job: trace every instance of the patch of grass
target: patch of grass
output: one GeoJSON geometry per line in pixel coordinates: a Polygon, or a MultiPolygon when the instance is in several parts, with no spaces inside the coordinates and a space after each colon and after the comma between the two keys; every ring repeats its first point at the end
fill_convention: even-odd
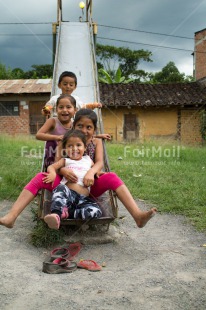
{"type": "Polygon", "coordinates": [[[38,218],[37,214],[37,210],[33,208],[32,211],[33,217],[33,221],[36,222],[36,223],[32,231],[30,236],[31,238],[31,242],[34,246],[39,247],[48,247],[52,246],[56,244],[60,244],[64,242],[64,231],[60,228],[59,230],[55,230],[48,228],[47,224],[43,221],[38,218]]]}
{"type": "Polygon", "coordinates": [[[183,147],[176,145],[167,145],[159,143],[129,144],[122,144],[116,145],[107,143],[107,150],[110,162],[111,170],[116,172],[122,178],[134,197],[146,200],[158,206],[158,210],[162,212],[167,212],[177,214],[181,214],[187,216],[197,229],[202,230],[206,230],[206,210],[205,206],[206,198],[206,192],[205,188],[206,180],[206,147],[183,147]],[[119,160],[120,156],[123,160],[119,160]]]}
{"type": "Polygon", "coordinates": [[[15,200],[23,188],[35,174],[41,170],[42,158],[43,156],[44,142],[38,141],[32,136],[18,136],[14,138],[10,136],[1,135],[0,140],[0,164],[1,168],[0,175],[0,199],[15,200]]]}

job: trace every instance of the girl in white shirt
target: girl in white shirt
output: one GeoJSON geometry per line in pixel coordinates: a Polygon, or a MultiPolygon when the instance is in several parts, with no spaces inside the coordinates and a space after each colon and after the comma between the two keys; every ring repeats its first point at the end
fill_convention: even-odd
{"type": "Polygon", "coordinates": [[[53,183],[56,177],[56,171],[63,167],[66,167],[74,172],[78,179],[77,183],[70,183],[67,179],[63,178],[60,185],[57,186],[53,191],[51,207],[51,214],[45,216],[44,220],[51,229],[59,229],[61,219],[71,218],[87,220],[88,219],[101,217],[102,213],[98,205],[89,195],[90,191],[90,187],[86,187],[83,182],[85,176],[88,171],[94,164],[90,157],[88,155],[84,155],[86,148],[86,137],[80,130],[71,130],[66,133],[62,142],[62,148],[68,158],[63,158],[51,165],[47,168],[48,174],[43,181],[46,183],[53,183]]]}

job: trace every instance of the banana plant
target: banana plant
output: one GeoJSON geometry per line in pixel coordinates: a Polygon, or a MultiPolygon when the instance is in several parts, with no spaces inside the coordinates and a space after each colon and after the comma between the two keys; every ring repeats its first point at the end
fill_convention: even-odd
{"type": "Polygon", "coordinates": [[[120,67],[119,67],[116,72],[115,71],[114,78],[112,75],[102,68],[101,67],[98,71],[99,75],[99,82],[105,83],[107,84],[124,83],[126,84],[127,83],[133,82],[134,80],[130,78],[131,79],[126,79],[122,74],[120,67]]]}

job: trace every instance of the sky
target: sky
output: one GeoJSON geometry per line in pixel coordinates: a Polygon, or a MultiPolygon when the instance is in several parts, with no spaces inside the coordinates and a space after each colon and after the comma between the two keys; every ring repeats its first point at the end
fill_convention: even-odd
{"type": "MultiPolygon", "coordinates": [[[[152,52],[152,62],[140,62],[138,68],[150,72],[158,72],[172,60],[182,74],[189,75],[193,75],[193,58],[192,53],[194,49],[194,33],[206,28],[206,0],[112,0],[93,0],[93,21],[97,22],[98,26],[97,43],[121,47],[125,47],[135,50],[144,49],[152,52]]],[[[6,65],[7,68],[21,68],[26,71],[31,69],[32,65],[52,64],[52,26],[50,23],[57,21],[57,0],[20,0],[16,1],[12,0],[0,0],[0,63],[6,65]]],[[[63,20],[66,21],[78,22],[83,13],[79,6],[80,1],[74,0],[62,0],[63,8],[63,20]]]]}

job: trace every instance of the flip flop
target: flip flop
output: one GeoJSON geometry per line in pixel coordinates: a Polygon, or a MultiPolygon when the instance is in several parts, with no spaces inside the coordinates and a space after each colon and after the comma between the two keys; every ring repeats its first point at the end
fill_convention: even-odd
{"type": "Polygon", "coordinates": [[[80,268],[87,269],[85,270],[92,271],[101,271],[102,269],[102,267],[94,261],[92,260],[81,260],[79,261],[81,262],[77,263],[77,267],[80,268]]]}
{"type": "Polygon", "coordinates": [[[69,273],[77,269],[77,265],[75,262],[71,262],[63,258],[59,258],[53,259],[54,258],[49,258],[49,259],[43,262],[43,266],[42,271],[45,273],[52,274],[69,273]]]}
{"type": "Polygon", "coordinates": [[[78,242],[70,244],[66,249],[66,247],[58,248],[54,249],[50,254],[50,255],[52,258],[56,258],[61,257],[71,261],[72,260],[74,260],[76,256],[80,251],[82,247],[82,244],[78,242]]]}
{"type": "Polygon", "coordinates": [[[82,244],[80,242],[76,242],[76,243],[69,244],[68,248],[69,254],[68,260],[69,258],[69,260],[73,260],[80,251],[82,248],[82,244]]]}

